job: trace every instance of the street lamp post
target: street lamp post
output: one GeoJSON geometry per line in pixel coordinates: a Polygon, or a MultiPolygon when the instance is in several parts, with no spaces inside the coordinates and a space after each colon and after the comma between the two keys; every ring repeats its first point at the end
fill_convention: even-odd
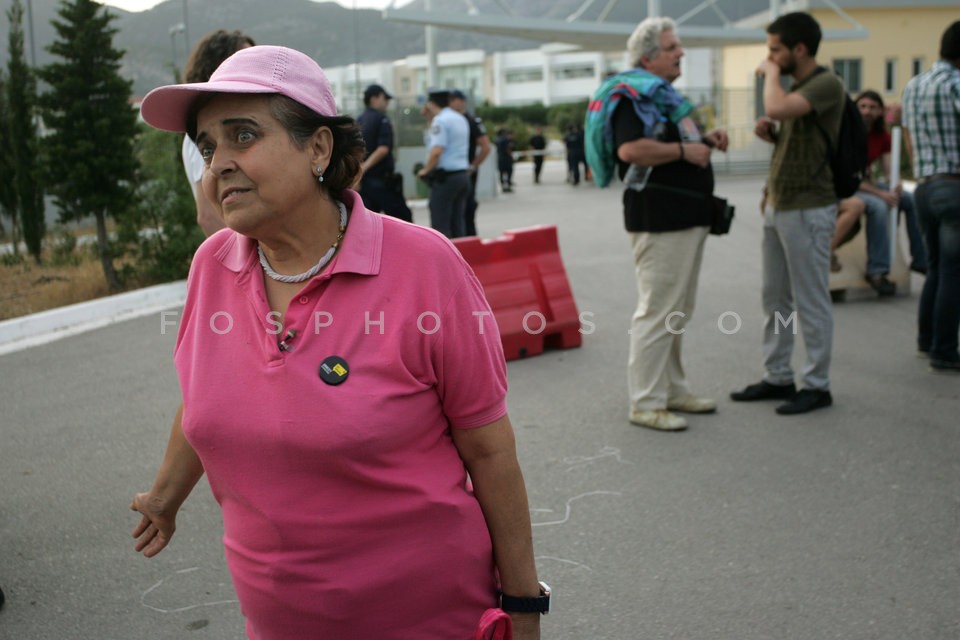
{"type": "Polygon", "coordinates": [[[27,5],[28,27],[30,35],[30,49],[31,59],[30,63],[32,68],[36,69],[37,63],[36,59],[35,34],[33,24],[33,17],[32,0],[27,0],[27,5]]]}
{"type": "Polygon", "coordinates": [[[179,67],[177,58],[177,54],[175,42],[176,35],[181,32],[186,33],[186,28],[183,22],[169,27],[169,33],[171,44],[171,63],[175,81],[180,82],[179,73],[179,67]]]}
{"type": "Polygon", "coordinates": [[[189,51],[191,41],[189,37],[188,23],[188,17],[187,0],[183,0],[183,21],[181,25],[183,29],[185,44],[185,50],[189,51]]]}

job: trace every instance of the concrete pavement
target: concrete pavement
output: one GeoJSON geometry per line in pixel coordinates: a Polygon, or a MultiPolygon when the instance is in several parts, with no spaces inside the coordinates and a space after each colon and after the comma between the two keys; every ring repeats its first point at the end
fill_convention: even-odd
{"type": "MultiPolygon", "coordinates": [[[[734,200],[739,210],[730,236],[708,238],[696,312],[685,334],[685,360],[695,391],[719,399],[717,415],[691,417],[688,432],[667,435],[628,424],[625,373],[627,336],[635,295],[629,244],[622,227],[618,190],[564,185],[562,163],[547,163],[543,185],[533,186],[529,165],[517,165],[517,192],[480,205],[477,224],[483,237],[534,224],[557,224],[562,255],[580,312],[592,314],[582,347],[509,363],[510,407],[530,496],[539,571],[556,592],[556,610],[543,620],[544,640],[664,638],[903,640],[960,638],[960,401],[960,378],[932,375],[914,353],[915,307],[922,280],[915,275],[911,295],[881,300],[866,296],[835,306],[834,407],[803,416],[777,417],[771,404],[735,404],[726,399],[729,391],[760,378],[759,215],[754,212],[762,178],[719,176],[718,193],[734,200]]],[[[221,554],[219,514],[204,482],[185,504],[172,546],[151,561],[134,554],[129,533],[137,519],[127,508],[134,492],[146,489],[161,459],[178,393],[171,355],[176,333],[155,313],[0,356],[0,579],[8,600],[0,615],[0,639],[239,639],[243,625],[221,554]]],[[[415,219],[426,223],[427,212],[418,207],[415,219]]]]}

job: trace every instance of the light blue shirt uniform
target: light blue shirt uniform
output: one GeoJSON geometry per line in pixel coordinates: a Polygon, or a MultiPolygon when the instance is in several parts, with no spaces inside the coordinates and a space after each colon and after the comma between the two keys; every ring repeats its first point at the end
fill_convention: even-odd
{"type": "Polygon", "coordinates": [[[468,152],[469,142],[469,125],[465,117],[449,107],[445,107],[433,118],[427,137],[427,145],[428,153],[431,148],[438,146],[443,147],[443,151],[436,167],[448,171],[461,171],[469,168],[468,152]]]}

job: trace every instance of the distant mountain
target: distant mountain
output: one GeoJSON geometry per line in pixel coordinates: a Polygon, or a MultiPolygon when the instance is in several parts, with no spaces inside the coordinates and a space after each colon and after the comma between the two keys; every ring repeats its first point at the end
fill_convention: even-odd
{"type": "MultiPolygon", "coordinates": [[[[384,21],[377,10],[350,10],[332,2],[317,3],[309,0],[188,0],[187,28],[191,46],[203,35],[217,28],[240,29],[252,36],[258,44],[277,44],[298,49],[313,57],[323,66],[334,67],[356,62],[386,61],[424,52],[424,27],[384,21]]],[[[133,81],[134,95],[142,95],[154,87],[173,81],[173,57],[181,70],[187,54],[182,31],[171,35],[171,28],[184,22],[182,0],[168,0],[147,11],[132,13],[111,7],[106,9],[119,17],[113,24],[119,30],[114,40],[115,47],[125,51],[122,75],[133,81]]],[[[537,42],[450,30],[438,30],[437,46],[440,51],[476,48],[488,51],[513,50],[539,46],[537,42]]],[[[49,63],[52,59],[46,48],[54,39],[56,34],[51,22],[57,15],[58,0],[32,0],[34,28],[37,40],[36,54],[38,66],[49,63]]],[[[0,65],[6,66],[8,24],[4,10],[0,22],[0,65]]],[[[27,24],[27,56],[30,57],[29,30],[27,24]]],[[[465,6],[458,0],[449,0],[450,4],[465,6]]]]}
{"type": "MultiPolygon", "coordinates": [[[[423,26],[385,21],[377,10],[350,10],[336,3],[305,0],[186,0],[188,14],[186,24],[191,47],[203,35],[217,28],[240,29],[249,34],[260,44],[274,44],[292,47],[311,55],[323,66],[332,67],[357,62],[388,61],[423,52],[425,48],[423,26]]],[[[144,12],[132,13],[111,7],[106,9],[117,15],[115,45],[126,52],[121,73],[134,82],[134,95],[144,95],[149,89],[173,81],[173,67],[182,68],[187,54],[184,33],[170,31],[184,21],[184,0],[167,0],[144,12]]],[[[432,0],[433,11],[468,13],[474,8],[483,15],[510,15],[504,8],[519,16],[564,20],[578,12],[585,0],[432,0]]],[[[539,47],[538,41],[493,36],[440,28],[437,33],[437,50],[482,49],[489,52],[539,47]]],[[[56,16],[59,0],[32,0],[37,64],[42,66],[52,60],[46,49],[56,35],[50,21],[56,16]]],[[[635,24],[646,15],[646,2],[639,0],[621,0],[611,7],[605,21],[635,24]]],[[[769,0],[724,0],[717,4],[731,20],[769,7],[769,0]]],[[[10,0],[0,0],[0,65],[6,66],[8,25],[6,15],[10,0]]],[[[702,4],[701,0],[671,0],[668,7],[672,15],[679,16],[702,4]]],[[[610,7],[608,2],[594,2],[577,18],[586,21],[596,20],[610,7]]],[[[715,11],[707,10],[700,13],[687,24],[718,24],[720,20],[715,11]]],[[[402,8],[422,9],[423,0],[415,0],[402,8]]],[[[29,27],[25,24],[28,58],[30,54],[29,27]]]]}

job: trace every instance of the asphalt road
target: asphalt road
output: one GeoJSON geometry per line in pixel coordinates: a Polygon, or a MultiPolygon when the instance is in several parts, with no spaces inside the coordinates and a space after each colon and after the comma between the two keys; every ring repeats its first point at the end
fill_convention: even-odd
{"type": "MultiPolygon", "coordinates": [[[[547,163],[543,185],[531,185],[529,165],[518,165],[516,192],[480,205],[478,225],[484,237],[535,224],[557,224],[564,261],[580,312],[587,312],[593,326],[578,349],[554,351],[509,363],[510,409],[529,490],[539,571],[555,590],[555,611],[543,620],[543,639],[732,639],[956,640],[960,629],[960,378],[931,374],[914,353],[915,312],[921,279],[914,275],[912,293],[882,300],[860,295],[835,306],[834,407],[803,416],[778,417],[770,404],[734,404],[726,394],[760,377],[759,216],[755,209],[761,178],[720,176],[717,190],[737,203],[739,213],[730,236],[708,239],[696,312],[685,334],[685,361],[696,392],[720,399],[717,415],[692,417],[685,433],[661,433],[630,426],[626,394],[627,331],[635,297],[632,263],[616,190],[564,185],[562,163],[547,163]]],[[[244,626],[221,555],[219,513],[204,482],[186,502],[172,546],[150,561],[133,552],[130,532],[138,518],[127,509],[132,495],[148,486],[160,460],[179,395],[171,356],[176,332],[156,314],[0,356],[0,583],[8,598],[0,617],[0,638],[6,640],[85,639],[242,639],[244,626]]]]}

